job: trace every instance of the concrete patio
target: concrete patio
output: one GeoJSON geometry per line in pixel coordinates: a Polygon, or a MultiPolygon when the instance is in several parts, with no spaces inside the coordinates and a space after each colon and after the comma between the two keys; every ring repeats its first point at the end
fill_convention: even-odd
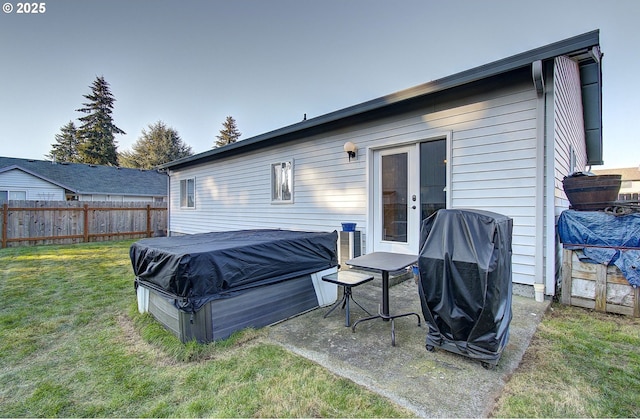
{"type": "MultiPolygon", "coordinates": [[[[339,308],[326,318],[322,317],[330,308],[323,307],[274,325],[269,330],[269,339],[293,352],[318,363],[338,375],[349,379],[392,400],[420,417],[487,417],[511,374],[516,370],[531,339],[550,302],[537,302],[531,298],[513,296],[513,318],[510,325],[510,339],[497,366],[493,369],[485,369],[478,361],[440,349],[430,353],[425,349],[426,327],[423,318],[422,327],[418,327],[415,315],[395,320],[396,346],[391,345],[391,324],[379,319],[360,323],[353,334],[351,327],[345,327],[345,312],[339,308]]],[[[422,315],[417,285],[412,278],[390,287],[390,314],[413,311],[422,315]]],[[[380,278],[353,288],[353,297],[371,313],[377,313],[381,293],[380,278]]],[[[368,315],[355,304],[351,304],[351,323],[368,315]]]]}

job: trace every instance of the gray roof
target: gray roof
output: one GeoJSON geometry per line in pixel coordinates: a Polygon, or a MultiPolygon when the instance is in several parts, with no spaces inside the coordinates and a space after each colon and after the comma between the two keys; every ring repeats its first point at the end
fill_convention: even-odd
{"type": "Polygon", "coordinates": [[[539,60],[544,61],[562,55],[589,57],[592,48],[599,46],[599,29],[560,41],[468,70],[356,105],[339,110],[231,144],[161,165],[162,169],[176,169],[204,163],[228,156],[249,152],[266,146],[303,138],[312,135],[325,132],[331,129],[342,128],[351,124],[380,117],[414,100],[426,97],[433,94],[526,67],[539,60]]]}
{"type": "Polygon", "coordinates": [[[55,164],[50,161],[23,159],[7,157],[0,157],[0,173],[17,168],[25,172],[49,182],[76,194],[113,194],[129,196],[167,196],[167,174],[154,170],[144,170],[107,166],[91,165],[76,163],[59,163],[55,164]]]}

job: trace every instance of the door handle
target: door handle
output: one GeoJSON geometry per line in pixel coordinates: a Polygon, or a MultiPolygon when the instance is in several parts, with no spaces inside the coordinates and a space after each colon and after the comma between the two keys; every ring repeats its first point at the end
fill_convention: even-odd
{"type": "Polygon", "coordinates": [[[415,211],[416,207],[415,204],[414,206],[413,204],[412,209],[414,209],[415,211]]]}

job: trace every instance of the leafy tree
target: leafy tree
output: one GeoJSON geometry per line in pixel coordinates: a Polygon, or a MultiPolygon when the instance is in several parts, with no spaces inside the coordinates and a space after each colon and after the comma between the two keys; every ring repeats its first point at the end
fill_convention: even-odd
{"type": "Polygon", "coordinates": [[[151,169],[159,165],[188,156],[193,154],[191,147],[184,143],[175,129],[166,126],[165,122],[159,121],[154,124],[149,124],[148,131],[143,129],[141,135],[132,147],[132,151],[126,151],[119,154],[119,159],[122,166],[126,167],[146,169],[151,169]]]}
{"type": "Polygon", "coordinates": [[[117,147],[114,134],[127,134],[115,125],[112,118],[113,105],[115,100],[110,91],[109,85],[102,76],[96,78],[91,87],[91,93],[83,96],[89,102],[83,103],[84,107],[77,110],[88,115],[78,118],[82,123],[78,131],[80,142],[78,149],[81,162],[92,164],[118,166],[117,147]]]}
{"type": "Polygon", "coordinates": [[[79,162],[80,160],[78,152],[79,139],[77,129],[73,121],[70,121],[60,129],[60,133],[55,135],[56,143],[52,144],[52,150],[45,156],[46,158],[60,162],[79,162]]]}
{"type": "Polygon", "coordinates": [[[219,135],[216,136],[217,140],[214,145],[214,148],[222,147],[222,146],[234,143],[240,138],[241,134],[238,129],[234,118],[230,116],[227,116],[225,122],[223,122],[223,129],[219,131],[219,135]]]}

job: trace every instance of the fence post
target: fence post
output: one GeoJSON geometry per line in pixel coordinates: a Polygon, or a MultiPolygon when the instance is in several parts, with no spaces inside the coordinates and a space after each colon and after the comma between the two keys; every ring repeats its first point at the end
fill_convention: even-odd
{"type": "Polygon", "coordinates": [[[2,206],[3,211],[2,222],[2,248],[6,248],[7,246],[7,237],[8,215],[8,203],[4,203],[2,206]]]}
{"type": "Polygon", "coordinates": [[[148,204],[146,206],[146,218],[147,216],[146,223],[147,237],[152,237],[151,230],[151,206],[152,205],[148,204]]]}
{"type": "Polygon", "coordinates": [[[85,203],[83,207],[84,217],[84,242],[89,242],[89,234],[88,215],[88,209],[89,205],[85,203]]]}

